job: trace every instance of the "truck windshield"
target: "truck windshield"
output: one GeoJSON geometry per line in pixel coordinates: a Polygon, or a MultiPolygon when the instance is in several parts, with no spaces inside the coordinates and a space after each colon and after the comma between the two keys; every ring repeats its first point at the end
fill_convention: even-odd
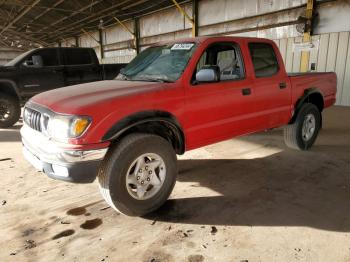
{"type": "Polygon", "coordinates": [[[24,58],[30,53],[33,51],[31,50],[29,51],[28,51],[24,53],[23,53],[7,63],[7,64],[4,65],[6,66],[16,66],[18,62],[19,62],[24,58]]]}
{"type": "Polygon", "coordinates": [[[182,74],[186,67],[188,62],[192,55],[196,47],[195,43],[176,43],[167,45],[151,47],[143,51],[124,68],[121,71],[117,78],[117,79],[137,81],[148,81],[171,82],[176,81],[182,74]]]}

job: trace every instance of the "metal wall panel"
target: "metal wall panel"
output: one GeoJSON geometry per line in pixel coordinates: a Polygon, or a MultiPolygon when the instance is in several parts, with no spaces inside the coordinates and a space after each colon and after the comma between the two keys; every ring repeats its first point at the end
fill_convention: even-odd
{"type": "MultiPolygon", "coordinates": [[[[348,43],[347,52],[347,57],[346,62],[345,71],[342,89],[341,97],[339,103],[342,105],[350,106],[350,45],[349,47],[350,43],[349,41],[348,43]]],[[[348,40],[350,41],[350,39],[348,40]]]]}
{"type": "MultiPolygon", "coordinates": [[[[343,32],[339,34],[339,40],[338,49],[335,68],[335,72],[337,73],[338,81],[338,88],[337,99],[341,104],[345,103],[345,98],[343,102],[342,100],[343,91],[344,85],[344,76],[346,69],[347,56],[349,45],[349,32],[343,32]]],[[[349,89],[350,89],[350,85],[349,81],[347,82],[348,88],[349,89]]]]}
{"type": "Polygon", "coordinates": [[[329,37],[328,50],[327,54],[327,58],[326,71],[335,71],[335,66],[337,55],[338,42],[339,34],[337,33],[331,33],[329,37]]]}
{"type": "Polygon", "coordinates": [[[328,50],[329,38],[329,34],[324,34],[320,36],[320,40],[318,56],[317,61],[317,71],[320,72],[325,72],[326,70],[326,66],[328,50]]]}
{"type": "Polygon", "coordinates": [[[223,0],[201,0],[199,7],[199,26],[203,26],[242,18],[273,12],[297,6],[306,3],[306,0],[278,0],[280,1],[272,0],[247,0],[243,1],[223,0]]]}
{"type": "MultiPolygon", "coordinates": [[[[133,39],[133,35],[132,35],[121,26],[116,24],[115,26],[109,27],[103,30],[104,39],[104,44],[110,44],[118,42],[127,41],[133,39]]],[[[134,22],[132,21],[126,21],[128,22],[124,22],[125,26],[133,32],[134,30],[134,22]]]]}
{"type": "MultiPolygon", "coordinates": [[[[339,33],[335,33],[312,36],[312,41],[316,47],[310,51],[309,68],[311,70],[311,64],[315,63],[317,72],[336,72],[338,80],[337,90],[337,100],[336,104],[339,105],[350,106],[350,46],[349,48],[350,40],[350,32],[341,32],[339,33]]],[[[302,37],[293,37],[295,38],[279,39],[277,42],[283,58],[284,59],[287,72],[299,72],[301,60],[301,52],[295,49],[293,45],[302,41],[302,37]]]]}
{"type": "MultiPolygon", "coordinates": [[[[300,72],[301,56],[301,52],[295,51],[293,46],[293,54],[292,71],[293,73],[298,72],[300,72]]],[[[298,37],[294,38],[294,44],[298,43],[302,43],[302,37],[298,37]]]]}

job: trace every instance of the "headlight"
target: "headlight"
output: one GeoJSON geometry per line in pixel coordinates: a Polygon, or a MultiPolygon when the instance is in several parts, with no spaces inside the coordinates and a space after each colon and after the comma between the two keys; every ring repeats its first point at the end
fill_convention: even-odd
{"type": "Polygon", "coordinates": [[[59,115],[49,119],[47,130],[48,135],[58,140],[64,140],[70,138],[76,138],[81,136],[89,126],[91,122],[91,118],[90,117],[80,116],[61,116],[59,115]]]}

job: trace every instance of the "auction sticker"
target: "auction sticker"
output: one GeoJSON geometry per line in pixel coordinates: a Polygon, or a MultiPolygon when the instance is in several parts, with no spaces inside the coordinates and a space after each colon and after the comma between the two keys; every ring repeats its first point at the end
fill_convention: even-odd
{"type": "Polygon", "coordinates": [[[174,44],[171,48],[171,50],[190,50],[194,45],[194,43],[178,43],[174,44]]]}

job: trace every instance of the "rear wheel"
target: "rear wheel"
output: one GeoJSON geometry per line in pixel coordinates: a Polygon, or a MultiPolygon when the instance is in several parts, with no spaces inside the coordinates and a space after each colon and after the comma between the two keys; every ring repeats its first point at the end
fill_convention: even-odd
{"type": "Polygon", "coordinates": [[[303,150],[307,150],[312,147],[316,139],[321,126],[321,114],[318,108],[314,104],[306,103],[301,108],[294,123],[286,126],[284,129],[284,139],[287,146],[294,149],[303,150]]]}
{"type": "Polygon", "coordinates": [[[168,198],[176,182],[177,168],[177,162],[176,155],[170,143],[163,138],[159,136],[147,134],[131,134],[123,139],[117,144],[109,150],[101,166],[98,177],[101,194],[109,205],[118,211],[127,215],[134,216],[140,216],[158,209],[168,198]]]}
{"type": "Polygon", "coordinates": [[[14,97],[10,95],[2,93],[0,93],[0,128],[5,128],[13,126],[19,119],[20,117],[21,111],[20,104],[17,98],[14,97]]]}

